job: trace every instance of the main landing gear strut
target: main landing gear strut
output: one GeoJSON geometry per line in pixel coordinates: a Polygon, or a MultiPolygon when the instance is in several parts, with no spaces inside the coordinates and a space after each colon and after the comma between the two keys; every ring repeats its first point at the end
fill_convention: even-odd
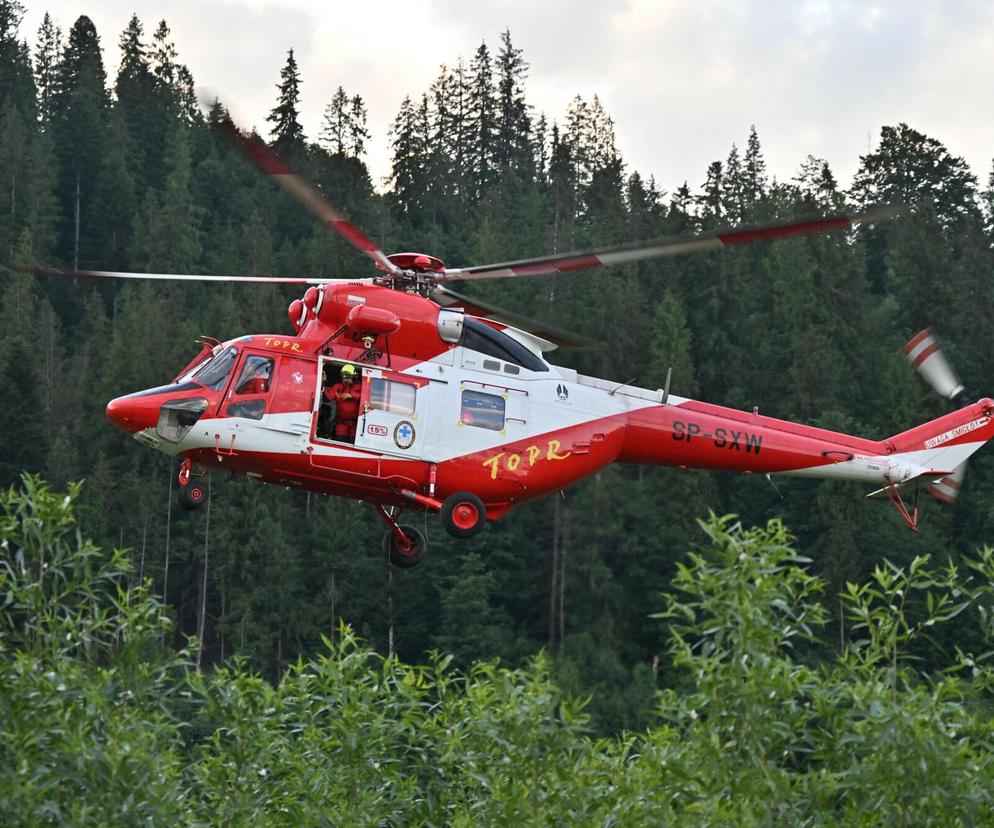
{"type": "MultiPolygon", "coordinates": [[[[404,488],[396,491],[429,511],[438,511],[443,526],[450,535],[459,538],[470,538],[482,530],[487,522],[487,512],[483,501],[475,494],[463,491],[454,493],[443,501],[404,488]]],[[[384,537],[383,544],[391,562],[398,567],[407,568],[413,567],[423,560],[427,547],[427,542],[423,534],[416,527],[406,524],[398,524],[396,518],[400,511],[393,506],[389,511],[382,506],[374,503],[374,507],[388,528],[384,537]]]]}
{"type": "Polygon", "coordinates": [[[395,517],[399,510],[389,512],[382,506],[378,504],[373,504],[376,511],[388,526],[383,541],[383,546],[392,564],[400,568],[412,568],[423,560],[427,547],[427,542],[423,533],[413,526],[406,524],[398,524],[395,517]]]}

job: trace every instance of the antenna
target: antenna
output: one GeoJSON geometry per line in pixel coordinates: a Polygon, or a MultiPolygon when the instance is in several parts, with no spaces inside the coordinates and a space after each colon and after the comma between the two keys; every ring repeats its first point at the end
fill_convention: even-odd
{"type": "Polygon", "coordinates": [[[672,373],[672,366],[669,366],[667,372],[662,395],[661,403],[665,405],[668,399],[670,388],[672,373]]]}
{"type": "Polygon", "coordinates": [[[613,390],[609,391],[609,395],[613,395],[622,388],[636,381],[639,378],[636,376],[625,382],[619,385],[615,388],[613,390]]]}

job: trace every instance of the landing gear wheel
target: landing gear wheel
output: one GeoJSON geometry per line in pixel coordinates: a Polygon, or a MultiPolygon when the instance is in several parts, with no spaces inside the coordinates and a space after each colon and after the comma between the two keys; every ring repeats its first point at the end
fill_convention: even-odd
{"type": "Polygon", "coordinates": [[[485,526],[487,518],[485,506],[481,499],[475,494],[468,492],[458,492],[449,496],[444,502],[440,511],[440,515],[443,526],[450,535],[460,538],[468,538],[474,536],[485,526]]]}
{"type": "Polygon", "coordinates": [[[179,488],[178,497],[179,504],[187,511],[193,511],[198,509],[207,500],[207,489],[206,485],[200,482],[191,482],[184,485],[179,488]]]}
{"type": "Polygon", "coordinates": [[[400,568],[411,568],[417,565],[424,559],[427,548],[427,542],[423,534],[416,528],[410,525],[400,524],[398,527],[405,536],[408,542],[408,548],[404,550],[393,529],[388,529],[384,535],[383,546],[389,557],[391,564],[400,568]]]}

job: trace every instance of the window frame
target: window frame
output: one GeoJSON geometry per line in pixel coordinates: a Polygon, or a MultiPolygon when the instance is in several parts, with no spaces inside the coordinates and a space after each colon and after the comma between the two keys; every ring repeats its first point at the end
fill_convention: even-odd
{"type": "Polygon", "coordinates": [[[507,415],[507,397],[504,395],[464,388],[461,392],[460,399],[460,410],[459,421],[461,425],[493,431],[502,432],[506,429],[507,415]],[[473,407],[467,407],[467,395],[478,400],[482,398],[487,398],[500,401],[499,411],[500,415],[500,424],[487,424],[485,420],[481,421],[474,415],[482,411],[489,415],[497,410],[493,408],[473,407]],[[471,414],[470,422],[465,419],[467,409],[471,414]]]}

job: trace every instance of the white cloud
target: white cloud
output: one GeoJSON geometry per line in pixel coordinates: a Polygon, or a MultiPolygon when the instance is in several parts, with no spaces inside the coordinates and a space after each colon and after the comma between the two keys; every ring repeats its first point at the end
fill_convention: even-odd
{"type": "MultiPolygon", "coordinates": [[[[214,88],[243,120],[264,130],[287,49],[293,46],[301,68],[303,120],[308,135],[317,136],[324,107],[337,85],[364,97],[370,114],[370,164],[375,180],[388,172],[388,128],[404,96],[425,92],[442,64],[470,58],[482,39],[496,52],[499,34],[507,27],[531,66],[527,93],[536,110],[559,119],[573,96],[598,94],[616,124],[619,147],[630,168],[653,176],[669,191],[687,179],[693,188],[702,183],[708,162],[725,157],[733,140],[741,147],[752,124],[756,124],[771,173],[788,180],[808,153],[827,158],[843,183],[852,175],[882,125],[904,121],[945,143],[952,153],[964,155],[980,179],[986,180],[994,153],[994,122],[989,113],[994,94],[994,3],[880,0],[871,7],[855,0],[780,0],[746,3],[729,0],[620,0],[611,4],[589,0],[498,0],[483,5],[446,0],[325,5],[304,0],[175,1],[166,9],[150,0],[54,0],[46,5],[65,30],[84,11],[97,23],[111,77],[117,62],[117,38],[134,10],[150,33],[164,14],[173,31],[182,61],[189,65],[198,83],[214,88]]],[[[43,11],[30,9],[21,32],[33,42],[43,11]]]]}

